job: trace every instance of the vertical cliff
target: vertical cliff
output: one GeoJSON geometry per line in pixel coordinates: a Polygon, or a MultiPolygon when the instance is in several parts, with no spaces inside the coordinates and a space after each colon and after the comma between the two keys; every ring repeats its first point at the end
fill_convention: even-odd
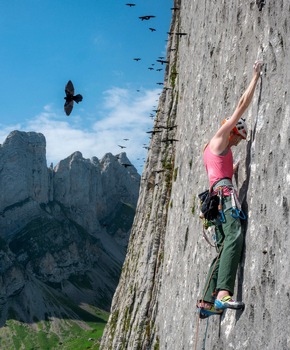
{"type": "Polygon", "coordinates": [[[141,183],[141,190],[127,255],[118,287],[113,300],[110,319],[102,340],[101,349],[154,349],[183,350],[195,349],[290,349],[288,309],[290,305],[290,287],[288,273],[290,266],[289,254],[290,244],[288,232],[289,221],[290,179],[289,171],[290,163],[290,100],[288,91],[290,86],[289,59],[290,1],[210,1],[176,0],[170,30],[167,52],[168,65],[166,71],[164,89],[160,99],[154,127],[163,132],[153,135],[141,183]],[[226,311],[221,318],[216,316],[199,322],[195,312],[196,299],[200,296],[210,262],[216,253],[202,238],[202,227],[198,214],[197,194],[207,188],[208,184],[202,161],[202,147],[218,128],[222,119],[232,113],[241,95],[252,77],[252,65],[257,58],[265,62],[263,74],[259,82],[251,105],[245,114],[249,128],[249,138],[234,150],[234,157],[241,161],[235,184],[248,218],[243,227],[245,242],[242,260],[237,275],[235,297],[244,301],[246,305],[244,312],[226,311]]]}

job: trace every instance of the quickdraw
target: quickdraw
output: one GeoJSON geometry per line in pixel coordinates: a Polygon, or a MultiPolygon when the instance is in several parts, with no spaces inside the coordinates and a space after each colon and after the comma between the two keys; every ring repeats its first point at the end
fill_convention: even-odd
{"type": "Polygon", "coordinates": [[[220,187],[218,189],[218,194],[219,202],[218,206],[219,216],[219,220],[221,223],[225,223],[226,221],[225,216],[223,210],[223,189],[224,188],[220,187]]]}
{"type": "Polygon", "coordinates": [[[231,196],[231,216],[236,219],[239,218],[243,220],[247,219],[246,218],[246,216],[244,212],[242,211],[241,206],[237,198],[236,194],[234,190],[232,190],[230,194],[231,196]]]}

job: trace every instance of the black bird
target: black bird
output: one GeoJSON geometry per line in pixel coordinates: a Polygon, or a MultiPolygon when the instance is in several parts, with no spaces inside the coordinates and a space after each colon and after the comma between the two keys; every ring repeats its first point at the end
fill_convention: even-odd
{"type": "Polygon", "coordinates": [[[156,31],[156,29],[154,28],[150,28],[148,29],[152,32],[156,31]]]}
{"type": "Polygon", "coordinates": [[[126,148],[126,146],[118,145],[121,149],[126,148]]]}
{"type": "Polygon", "coordinates": [[[167,142],[165,143],[170,142],[171,143],[179,141],[180,140],[176,139],[172,138],[173,139],[168,138],[160,141],[163,142],[167,142]]]}
{"type": "Polygon", "coordinates": [[[172,130],[178,126],[176,125],[170,126],[166,126],[158,125],[160,126],[155,126],[156,129],[161,129],[172,130]]]}
{"type": "Polygon", "coordinates": [[[178,32],[180,33],[175,33],[175,35],[182,36],[188,35],[186,34],[188,33],[184,33],[178,32]]]}
{"type": "Polygon", "coordinates": [[[144,20],[148,20],[152,18],[155,18],[157,16],[148,15],[146,16],[140,16],[139,19],[141,19],[143,21],[144,20]]]}
{"type": "Polygon", "coordinates": [[[161,130],[154,130],[150,131],[147,131],[146,133],[154,135],[157,133],[161,133],[163,131],[161,130]]]}
{"type": "Polygon", "coordinates": [[[155,84],[159,85],[163,85],[165,83],[159,82],[155,84]]]}
{"type": "Polygon", "coordinates": [[[155,69],[151,67],[147,68],[150,70],[154,70],[155,69]]]}
{"type": "Polygon", "coordinates": [[[156,71],[162,71],[162,68],[158,68],[160,69],[156,69],[156,71]]]}
{"type": "Polygon", "coordinates": [[[134,58],[135,61],[140,61],[142,59],[140,58],[134,58]]]}
{"type": "Polygon", "coordinates": [[[156,60],[156,61],[161,63],[162,65],[166,63],[166,64],[170,62],[167,60],[160,59],[156,60]]]}
{"type": "Polygon", "coordinates": [[[174,11],[176,10],[180,10],[179,9],[178,7],[174,7],[170,9],[174,11]]]}
{"type": "Polygon", "coordinates": [[[126,168],[130,166],[132,166],[132,164],[122,163],[120,164],[126,168]]]}
{"type": "Polygon", "coordinates": [[[133,3],[127,3],[126,5],[130,7],[135,6],[137,5],[133,3]]]}
{"type": "Polygon", "coordinates": [[[65,87],[65,91],[66,97],[63,98],[66,100],[66,101],[64,105],[64,110],[67,116],[69,116],[72,111],[74,103],[74,101],[77,103],[81,102],[83,99],[82,95],[79,94],[75,95],[74,94],[74,88],[73,84],[71,80],[69,80],[65,87]]]}

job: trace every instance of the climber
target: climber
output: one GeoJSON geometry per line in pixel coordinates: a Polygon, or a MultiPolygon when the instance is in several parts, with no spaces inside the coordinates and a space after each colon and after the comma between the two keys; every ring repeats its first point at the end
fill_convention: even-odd
{"type": "Polygon", "coordinates": [[[232,116],[224,120],[220,128],[205,147],[203,157],[206,170],[213,193],[221,193],[222,198],[223,218],[215,221],[215,230],[218,254],[211,264],[204,289],[202,299],[198,301],[197,305],[200,318],[205,318],[212,315],[221,314],[225,308],[236,309],[243,309],[245,304],[241,301],[236,301],[232,299],[237,269],[241,256],[243,245],[243,237],[241,232],[240,211],[234,216],[233,209],[234,206],[240,207],[238,201],[237,194],[232,185],[232,178],[237,166],[233,164],[233,158],[231,147],[239,144],[242,139],[246,139],[247,135],[247,128],[245,122],[241,117],[249,105],[253,97],[256,86],[261,73],[263,63],[257,60],[254,65],[254,70],[253,77],[248,87],[242,96],[232,116]]]}

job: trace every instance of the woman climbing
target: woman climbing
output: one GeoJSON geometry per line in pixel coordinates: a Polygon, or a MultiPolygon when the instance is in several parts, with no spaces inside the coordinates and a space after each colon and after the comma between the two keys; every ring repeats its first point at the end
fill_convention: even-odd
{"type": "Polygon", "coordinates": [[[232,116],[224,120],[220,128],[205,147],[203,156],[206,170],[213,193],[218,194],[222,201],[222,211],[215,223],[215,229],[218,252],[218,256],[214,259],[210,267],[204,289],[202,299],[197,304],[200,318],[205,318],[212,315],[221,314],[225,308],[240,309],[244,308],[244,303],[241,301],[236,301],[232,299],[234,292],[235,278],[243,247],[243,239],[240,220],[245,218],[240,208],[236,192],[233,187],[232,182],[234,171],[233,157],[231,149],[232,146],[237,146],[242,139],[246,139],[247,135],[247,128],[244,119],[241,118],[252,100],[257,83],[260,76],[263,63],[257,60],[254,65],[254,70],[253,77],[248,87],[242,96],[232,116]]]}

